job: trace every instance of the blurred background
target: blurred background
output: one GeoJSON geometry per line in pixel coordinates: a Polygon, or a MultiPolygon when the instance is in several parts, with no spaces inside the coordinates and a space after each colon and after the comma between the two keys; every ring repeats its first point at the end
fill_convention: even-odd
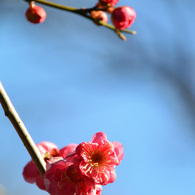
{"type": "MultiPolygon", "coordinates": [[[[128,40],[124,42],[108,29],[95,25],[90,21],[79,16],[52,8],[44,6],[48,16],[44,23],[35,25],[26,21],[24,14],[29,5],[22,0],[0,0],[0,79],[12,102],[35,142],[48,141],[56,143],[60,148],[70,143],[78,143],[91,140],[92,136],[97,132],[102,131],[106,133],[110,141],[118,141],[123,144],[125,156],[120,166],[116,168],[117,177],[116,182],[103,187],[102,195],[195,195],[195,72],[195,27],[194,23],[195,13],[195,5],[193,0],[147,0],[120,0],[117,6],[126,5],[132,6],[138,15],[131,29],[137,31],[137,35],[126,34],[128,40]]],[[[39,190],[36,186],[25,182],[22,176],[23,168],[30,159],[30,157],[10,122],[4,115],[3,107],[0,107],[0,144],[1,148],[0,163],[0,195],[46,195],[47,193],[39,190]]],[[[62,0],[57,2],[76,7],[93,7],[97,1],[88,0],[62,0]]]]}

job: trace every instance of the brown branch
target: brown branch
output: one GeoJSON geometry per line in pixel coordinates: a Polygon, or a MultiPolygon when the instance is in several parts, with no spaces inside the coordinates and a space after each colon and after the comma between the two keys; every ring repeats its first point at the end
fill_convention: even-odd
{"type": "Polygon", "coordinates": [[[34,162],[39,172],[42,176],[42,177],[44,176],[46,164],[41,154],[30,135],[26,128],[15,109],[8,96],[1,82],[0,83],[0,102],[2,106],[5,113],[5,116],[7,116],[17,132],[24,145],[28,151],[34,162]]]}

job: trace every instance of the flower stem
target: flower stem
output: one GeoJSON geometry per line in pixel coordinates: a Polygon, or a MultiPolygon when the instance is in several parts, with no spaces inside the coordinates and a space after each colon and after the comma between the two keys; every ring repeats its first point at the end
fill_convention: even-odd
{"type": "Polygon", "coordinates": [[[15,109],[8,96],[1,82],[0,83],[0,102],[2,106],[5,113],[5,116],[7,116],[14,127],[23,143],[28,151],[34,162],[39,172],[42,176],[43,178],[46,168],[46,164],[41,154],[30,135],[22,121],[15,109]]]}
{"type": "MultiPolygon", "coordinates": [[[[43,0],[33,0],[35,2],[52,7],[66,11],[74,13],[82,16],[88,19],[93,21],[94,22],[98,23],[103,26],[112,30],[113,30],[115,33],[116,29],[113,25],[105,23],[101,21],[98,21],[90,16],[90,12],[94,10],[103,10],[96,6],[91,8],[82,8],[80,9],[72,7],[59,4],[43,0]]],[[[136,31],[134,31],[125,29],[123,30],[117,30],[117,35],[118,33],[119,37],[124,37],[124,36],[121,32],[129,33],[130,34],[135,35],[136,33],[136,31]]],[[[24,0],[27,2],[31,2],[32,0],[24,0]]]]}

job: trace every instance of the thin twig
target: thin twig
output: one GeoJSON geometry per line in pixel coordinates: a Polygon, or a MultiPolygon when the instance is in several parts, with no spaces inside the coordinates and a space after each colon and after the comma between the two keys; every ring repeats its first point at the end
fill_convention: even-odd
{"type": "Polygon", "coordinates": [[[5,116],[7,116],[17,132],[24,145],[28,151],[34,162],[39,172],[42,176],[42,177],[44,176],[46,164],[41,154],[30,135],[21,119],[16,111],[7,94],[1,82],[0,83],[0,102],[2,106],[5,113],[5,116]]]}

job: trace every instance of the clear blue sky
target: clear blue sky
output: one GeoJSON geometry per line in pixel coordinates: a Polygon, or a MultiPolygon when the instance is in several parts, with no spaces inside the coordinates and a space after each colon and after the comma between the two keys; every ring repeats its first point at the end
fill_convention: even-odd
{"type": "MultiPolygon", "coordinates": [[[[138,31],[136,36],[127,35],[128,42],[122,42],[112,31],[97,26],[83,18],[72,14],[45,7],[48,16],[45,22],[39,25],[34,25],[27,22],[24,16],[27,5],[24,1],[0,0],[0,79],[19,114],[36,143],[46,140],[51,141],[62,147],[70,143],[79,143],[83,141],[89,141],[94,134],[99,131],[104,131],[110,141],[118,141],[123,144],[125,156],[120,166],[116,168],[117,178],[116,182],[103,187],[102,195],[195,195],[195,124],[191,113],[188,96],[183,91],[184,86],[191,90],[190,97],[194,100],[195,79],[194,74],[195,31],[194,22],[195,14],[193,1],[172,0],[146,1],[142,0],[136,1],[120,0],[119,5],[128,5],[134,7],[137,13],[137,18],[131,29],[138,31]]],[[[36,186],[24,182],[22,175],[23,168],[30,159],[30,157],[0,106],[0,144],[1,148],[0,163],[0,184],[3,185],[9,195],[46,195],[47,193],[39,190],[36,186]]],[[[89,7],[94,5],[96,1],[71,1],[57,1],[79,7],[85,6],[89,7]]]]}

